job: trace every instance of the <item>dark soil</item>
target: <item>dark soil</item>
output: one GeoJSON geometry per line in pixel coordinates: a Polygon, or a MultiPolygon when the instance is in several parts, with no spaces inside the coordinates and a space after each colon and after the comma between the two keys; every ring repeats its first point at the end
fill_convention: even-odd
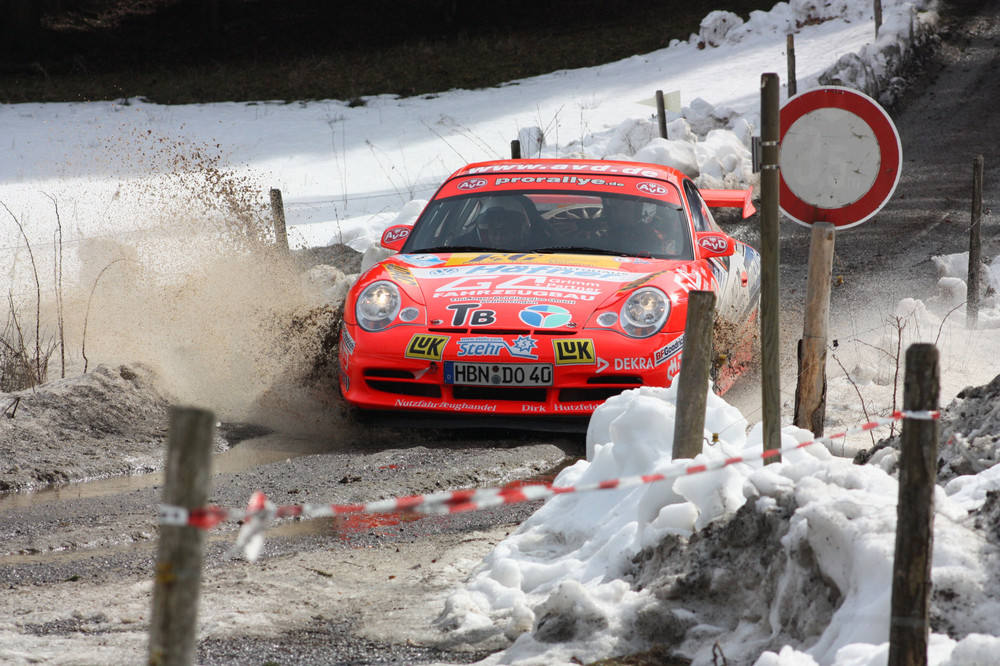
{"type": "Polygon", "coordinates": [[[41,33],[24,49],[0,54],[0,103],[117,99],[141,96],[160,104],[258,100],[353,99],[375,94],[422,95],[458,88],[480,88],[561,69],[591,66],[666,47],[672,39],[688,39],[711,9],[728,9],[746,19],[752,10],[771,8],[774,0],[728,0],[716,3],[696,3],[673,0],[633,0],[623,12],[620,4],[599,0],[497,0],[487,3],[446,0],[391,0],[376,3],[319,0],[42,0],[41,33]]]}

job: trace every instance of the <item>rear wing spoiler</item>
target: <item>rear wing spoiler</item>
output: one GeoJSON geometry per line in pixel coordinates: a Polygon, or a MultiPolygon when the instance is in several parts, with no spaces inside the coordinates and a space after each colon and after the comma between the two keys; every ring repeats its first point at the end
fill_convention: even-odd
{"type": "Polygon", "coordinates": [[[701,189],[699,190],[707,205],[712,208],[729,207],[742,208],[742,216],[744,219],[754,214],[756,210],[752,202],[752,187],[745,190],[701,189]]]}

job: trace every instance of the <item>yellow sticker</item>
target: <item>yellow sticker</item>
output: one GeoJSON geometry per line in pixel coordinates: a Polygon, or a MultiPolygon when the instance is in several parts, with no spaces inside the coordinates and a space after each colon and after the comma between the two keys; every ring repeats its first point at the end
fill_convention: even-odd
{"type": "Polygon", "coordinates": [[[443,352],[446,345],[450,338],[448,336],[421,334],[417,334],[412,337],[406,348],[405,357],[409,358],[422,359],[441,361],[443,356],[443,352]]]}
{"type": "Polygon", "coordinates": [[[582,364],[594,364],[596,361],[596,355],[594,343],[592,339],[561,339],[552,341],[555,353],[555,363],[559,365],[582,364]]]}
{"type": "Polygon", "coordinates": [[[390,275],[392,279],[399,283],[413,286],[417,286],[417,280],[410,270],[404,267],[389,263],[384,265],[387,271],[390,275]]]}

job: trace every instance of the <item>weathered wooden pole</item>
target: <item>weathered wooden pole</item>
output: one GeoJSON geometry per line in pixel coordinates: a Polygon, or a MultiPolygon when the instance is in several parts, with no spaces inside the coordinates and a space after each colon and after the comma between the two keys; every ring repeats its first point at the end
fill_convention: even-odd
{"type": "Polygon", "coordinates": [[[656,90],[656,101],[659,132],[660,138],[666,139],[668,136],[667,132],[665,104],[663,90],[656,90]]]}
{"type": "Polygon", "coordinates": [[[875,27],[875,35],[877,39],[882,23],[882,7],[881,0],[874,0],[874,4],[873,8],[875,27]]]}
{"type": "Polygon", "coordinates": [[[285,214],[283,206],[282,195],[280,189],[272,188],[270,191],[270,200],[275,238],[275,245],[279,250],[288,251],[288,245],[285,214]]]}
{"type": "Polygon", "coordinates": [[[521,150],[520,141],[515,139],[511,141],[511,159],[521,159],[521,150]]]}
{"type": "MultiPolygon", "coordinates": [[[[927,664],[928,626],[931,587],[934,505],[937,463],[938,425],[935,419],[906,417],[902,425],[897,520],[892,589],[888,666],[922,666],[927,664]]],[[[939,398],[939,352],[932,344],[913,344],[906,352],[903,406],[907,412],[937,411],[939,398]]]]}
{"type": "Polygon", "coordinates": [[[690,291],[688,301],[682,361],[678,382],[675,424],[672,454],[674,459],[682,458],[690,459],[702,452],[708,391],[712,358],[716,295],[713,291],[690,291]]]}
{"type": "Polygon", "coordinates": [[[787,70],[787,96],[790,98],[797,94],[796,69],[794,42],[794,35],[790,33],[786,36],[787,70]]]}
{"type": "Polygon", "coordinates": [[[819,222],[812,225],[804,325],[800,351],[798,379],[795,398],[794,422],[796,426],[809,430],[817,437],[823,436],[825,413],[826,381],[826,352],[831,293],[832,267],[835,239],[835,225],[828,222],[819,222]]]}
{"type": "MultiPolygon", "coordinates": [[[[761,82],[761,204],[760,208],[761,230],[761,366],[763,445],[765,450],[780,449],[780,401],[779,312],[780,308],[779,275],[779,237],[780,117],[779,100],[780,82],[777,73],[764,73],[761,82]]],[[[768,462],[780,462],[780,454],[768,458],[768,462]]]]}
{"type": "Polygon", "coordinates": [[[982,187],[984,160],[983,155],[978,155],[973,162],[973,183],[968,270],[967,291],[967,328],[975,328],[978,322],[981,263],[981,229],[982,207],[982,187]]]}
{"type": "MultiPolygon", "coordinates": [[[[148,662],[152,666],[187,666],[195,661],[196,627],[202,570],[204,530],[188,525],[161,524],[153,596],[148,662]]],[[[203,507],[207,504],[211,470],[211,458],[215,428],[215,418],[213,412],[191,408],[173,408],[170,415],[163,501],[164,507],[179,507],[189,510],[203,507]]]]}

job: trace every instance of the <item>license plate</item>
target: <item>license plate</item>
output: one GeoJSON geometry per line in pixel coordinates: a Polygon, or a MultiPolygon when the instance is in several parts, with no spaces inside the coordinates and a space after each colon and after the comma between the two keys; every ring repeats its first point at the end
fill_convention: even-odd
{"type": "Polygon", "coordinates": [[[553,364],[472,363],[467,362],[445,361],[444,366],[444,380],[446,384],[492,386],[552,386],[553,364]]]}

